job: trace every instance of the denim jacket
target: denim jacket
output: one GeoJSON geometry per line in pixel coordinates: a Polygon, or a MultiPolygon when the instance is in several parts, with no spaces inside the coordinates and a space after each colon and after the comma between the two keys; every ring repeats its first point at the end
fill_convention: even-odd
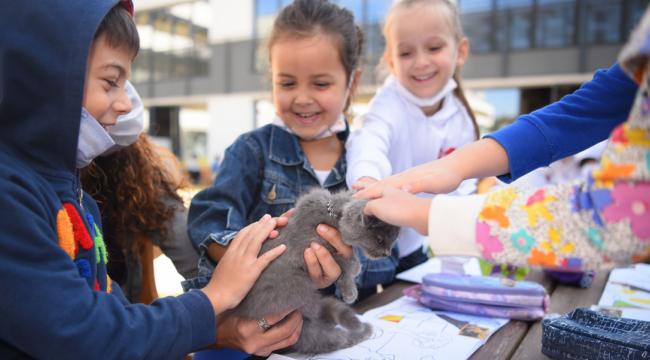
{"type": "MultiPolygon", "coordinates": [[[[296,137],[274,125],[268,125],[242,135],[227,149],[218,174],[212,186],[198,193],[192,200],[188,215],[188,232],[193,243],[201,253],[198,278],[182,282],[185,291],[205,287],[208,283],[216,265],[207,254],[207,248],[213,241],[226,246],[241,229],[258,220],[266,214],[276,217],[293,208],[297,198],[311,188],[321,186],[296,137]]],[[[363,267],[361,273],[357,278],[357,285],[362,288],[373,286],[380,283],[388,283],[393,280],[398,262],[398,254],[396,250],[387,258],[379,260],[368,260],[358,248],[363,267]]],[[[335,191],[346,189],[345,175],[346,169],[345,148],[322,187],[335,191]]],[[[344,143],[349,135],[349,128],[345,132],[335,135],[344,143]]]]}

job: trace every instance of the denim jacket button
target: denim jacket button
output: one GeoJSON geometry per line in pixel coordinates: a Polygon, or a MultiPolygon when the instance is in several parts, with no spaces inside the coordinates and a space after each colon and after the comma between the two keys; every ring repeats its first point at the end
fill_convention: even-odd
{"type": "Polygon", "coordinates": [[[274,184],[272,188],[268,194],[267,195],[268,199],[271,200],[275,200],[277,195],[276,192],[276,185],[274,184]]]}

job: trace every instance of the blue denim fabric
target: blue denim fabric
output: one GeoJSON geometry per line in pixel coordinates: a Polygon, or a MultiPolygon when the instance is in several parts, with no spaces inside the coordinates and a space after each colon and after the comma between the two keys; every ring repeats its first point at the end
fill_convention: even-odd
{"type": "MultiPolygon", "coordinates": [[[[200,192],[193,198],[188,215],[188,232],[193,243],[201,253],[198,278],[188,280],[183,282],[184,291],[202,288],[207,285],[216,265],[207,255],[207,248],[213,241],[226,246],[242,228],[258,220],[267,213],[276,218],[293,207],[297,198],[311,188],[321,186],[296,137],[273,125],[268,125],[240,136],[226,151],[222,164],[212,186],[200,192]],[[275,193],[275,197],[268,194],[275,193]]],[[[361,255],[363,270],[357,279],[357,283],[361,288],[392,281],[398,261],[397,250],[390,257],[379,260],[370,260],[361,255]]],[[[345,148],[322,187],[335,191],[346,189],[345,176],[346,169],[345,148]]],[[[349,135],[349,128],[344,132],[336,135],[344,143],[349,135]]]]}

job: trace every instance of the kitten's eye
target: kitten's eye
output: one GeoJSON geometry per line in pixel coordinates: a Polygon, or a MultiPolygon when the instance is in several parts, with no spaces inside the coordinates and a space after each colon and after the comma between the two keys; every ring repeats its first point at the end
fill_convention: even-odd
{"type": "Polygon", "coordinates": [[[377,238],[376,240],[377,244],[382,245],[384,243],[384,239],[381,238],[377,238]]]}

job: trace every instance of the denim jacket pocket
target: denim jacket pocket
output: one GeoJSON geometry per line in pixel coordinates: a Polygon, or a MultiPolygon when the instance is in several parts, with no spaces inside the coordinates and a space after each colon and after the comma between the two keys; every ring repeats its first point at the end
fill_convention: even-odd
{"type": "Polygon", "coordinates": [[[262,186],[261,197],[264,202],[269,205],[277,205],[294,204],[296,201],[296,194],[289,186],[284,183],[274,179],[266,177],[264,181],[262,186]]]}

